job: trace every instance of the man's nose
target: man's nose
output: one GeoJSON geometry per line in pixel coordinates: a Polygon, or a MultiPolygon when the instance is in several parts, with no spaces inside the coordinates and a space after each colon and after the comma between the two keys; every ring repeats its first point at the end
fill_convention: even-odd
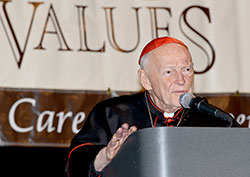
{"type": "Polygon", "coordinates": [[[179,85],[184,85],[185,83],[185,81],[183,73],[179,72],[177,75],[176,79],[176,83],[179,85]]]}

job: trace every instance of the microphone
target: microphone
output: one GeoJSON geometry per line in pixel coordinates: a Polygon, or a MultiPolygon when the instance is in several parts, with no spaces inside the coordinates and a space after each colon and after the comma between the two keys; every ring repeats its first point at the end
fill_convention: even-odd
{"type": "Polygon", "coordinates": [[[193,94],[189,93],[185,93],[181,95],[179,99],[181,105],[185,108],[190,109],[194,109],[202,113],[206,113],[211,116],[213,116],[220,119],[225,121],[229,121],[230,122],[230,126],[233,124],[232,117],[227,113],[212,105],[208,103],[208,102],[205,98],[199,97],[195,97],[193,94]]]}

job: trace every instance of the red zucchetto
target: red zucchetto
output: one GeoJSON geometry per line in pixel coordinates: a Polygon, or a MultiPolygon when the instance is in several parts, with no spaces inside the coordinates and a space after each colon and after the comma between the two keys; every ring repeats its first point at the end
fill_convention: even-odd
{"type": "Polygon", "coordinates": [[[138,62],[140,66],[140,64],[141,58],[146,54],[155,49],[165,44],[172,43],[176,43],[180,44],[184,46],[188,49],[188,47],[181,41],[177,39],[170,37],[160,37],[158,38],[157,38],[151,41],[144,47],[142,51],[138,62]]]}

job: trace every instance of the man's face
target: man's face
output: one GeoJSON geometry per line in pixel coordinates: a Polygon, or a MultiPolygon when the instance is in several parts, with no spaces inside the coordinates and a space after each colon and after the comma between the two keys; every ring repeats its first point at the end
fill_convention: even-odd
{"type": "Polygon", "coordinates": [[[149,91],[152,99],[158,107],[164,111],[173,112],[180,107],[179,99],[180,95],[187,92],[192,93],[193,91],[193,83],[194,77],[193,66],[190,54],[188,50],[184,46],[174,43],[166,44],[148,53],[147,57],[149,57],[146,65],[144,70],[140,71],[144,76],[144,80],[143,82],[140,75],[141,82],[145,89],[149,91]]]}

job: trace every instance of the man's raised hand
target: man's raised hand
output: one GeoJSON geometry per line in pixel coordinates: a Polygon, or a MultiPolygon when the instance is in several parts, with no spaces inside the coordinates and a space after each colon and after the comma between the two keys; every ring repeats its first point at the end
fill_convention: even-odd
{"type": "Polygon", "coordinates": [[[126,123],[123,123],[121,127],[117,129],[116,133],[114,134],[112,138],[109,142],[107,146],[105,147],[98,153],[94,162],[94,166],[96,171],[102,171],[112,160],[117,153],[119,149],[120,149],[122,145],[128,137],[131,134],[136,131],[137,131],[137,128],[134,126],[128,127],[130,126],[126,123]]]}

